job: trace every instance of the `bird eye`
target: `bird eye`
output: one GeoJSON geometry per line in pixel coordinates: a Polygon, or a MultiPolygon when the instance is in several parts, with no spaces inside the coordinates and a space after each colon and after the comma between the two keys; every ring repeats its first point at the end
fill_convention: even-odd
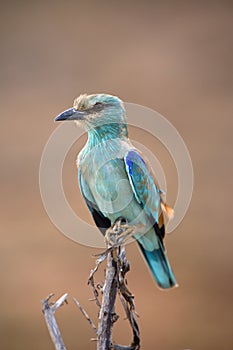
{"type": "Polygon", "coordinates": [[[102,110],[102,108],[103,104],[100,102],[96,102],[94,106],[96,108],[94,109],[98,111],[102,110]]]}

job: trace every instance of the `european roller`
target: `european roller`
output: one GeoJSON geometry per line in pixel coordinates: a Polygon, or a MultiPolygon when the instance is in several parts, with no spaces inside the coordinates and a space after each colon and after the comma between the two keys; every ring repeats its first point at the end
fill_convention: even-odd
{"type": "Polygon", "coordinates": [[[77,159],[78,171],[78,181],[81,192],[97,226],[103,234],[120,218],[124,219],[127,224],[135,228],[134,236],[153,276],[159,287],[167,289],[176,285],[176,280],[167,258],[163,241],[165,236],[164,219],[164,214],[172,215],[172,210],[163,202],[163,195],[155,180],[150,166],[145,160],[142,155],[131,143],[128,136],[126,113],[123,103],[118,97],[105,94],[96,94],[88,95],[84,94],[78,97],[74,102],[73,107],[65,111],[56,117],[55,121],[74,121],[88,132],[88,139],[86,145],[79,154],[77,159]]]}

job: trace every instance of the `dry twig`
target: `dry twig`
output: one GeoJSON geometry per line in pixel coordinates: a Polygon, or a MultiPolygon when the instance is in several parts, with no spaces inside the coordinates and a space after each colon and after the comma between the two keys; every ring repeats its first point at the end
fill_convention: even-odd
{"type": "MultiPolygon", "coordinates": [[[[134,301],[134,297],[127,287],[126,274],[130,270],[130,266],[126,256],[124,244],[125,240],[134,233],[134,228],[122,223],[120,218],[111,228],[107,230],[106,236],[107,250],[99,255],[95,267],[91,272],[88,281],[94,295],[94,300],[99,309],[98,320],[98,330],[87,313],[80,304],[77,299],[73,298],[75,303],[89,323],[97,336],[97,350],[140,350],[140,339],[139,328],[137,322],[134,301]],[[113,344],[112,337],[112,330],[114,323],[118,320],[119,316],[115,312],[115,305],[117,294],[118,294],[133,333],[133,339],[131,344],[127,346],[117,344],[113,344]],[[107,259],[107,265],[104,286],[100,288],[100,284],[96,284],[94,280],[95,275],[101,263],[107,259]],[[101,288],[102,300],[100,299],[99,291],[101,288]]],[[[66,350],[54,316],[55,311],[67,300],[67,294],[64,294],[56,303],[48,303],[53,295],[52,293],[48,298],[43,301],[43,311],[50,335],[54,344],[56,350],[66,350]]]]}
{"type": "Polygon", "coordinates": [[[96,335],[98,334],[97,328],[96,327],[91,319],[87,313],[83,308],[76,298],[73,298],[73,299],[75,303],[79,308],[82,313],[89,323],[93,329],[96,335]]]}
{"type": "Polygon", "coordinates": [[[46,299],[42,301],[42,309],[47,326],[56,350],[66,350],[63,340],[54,315],[57,309],[62,306],[66,301],[67,304],[67,300],[68,294],[66,293],[54,303],[50,303],[50,299],[54,296],[54,294],[50,294],[46,299]]]}
{"type": "MultiPolygon", "coordinates": [[[[96,290],[94,280],[94,276],[100,264],[107,258],[107,267],[104,287],[103,288],[103,294],[101,306],[99,314],[97,350],[108,350],[112,349],[121,350],[136,350],[140,349],[140,338],[138,325],[136,320],[136,316],[134,302],[134,297],[127,287],[126,274],[130,268],[129,263],[126,258],[125,249],[123,245],[125,239],[132,235],[133,231],[133,227],[128,227],[126,224],[122,225],[119,219],[107,232],[106,234],[108,246],[107,250],[101,255],[97,261],[96,267],[91,274],[91,284],[94,291],[96,290]],[[119,296],[133,332],[133,339],[131,345],[125,346],[114,344],[113,346],[112,337],[112,329],[113,325],[119,318],[114,309],[117,292],[119,296]]],[[[96,297],[95,292],[94,295],[96,297]]]]}

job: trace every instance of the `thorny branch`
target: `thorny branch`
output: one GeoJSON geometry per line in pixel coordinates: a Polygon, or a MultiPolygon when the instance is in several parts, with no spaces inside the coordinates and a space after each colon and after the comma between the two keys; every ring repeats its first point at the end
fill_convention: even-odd
{"type": "MultiPolygon", "coordinates": [[[[107,247],[106,251],[99,255],[94,269],[92,270],[87,283],[91,286],[96,304],[99,310],[98,317],[98,330],[94,323],[80,304],[77,299],[73,298],[75,303],[89,323],[97,337],[97,350],[140,350],[140,337],[139,328],[137,322],[133,295],[129,290],[127,286],[126,274],[130,270],[130,266],[126,256],[124,244],[126,239],[134,234],[134,228],[122,223],[120,218],[106,233],[106,243],[107,247]],[[119,316],[115,312],[115,301],[118,294],[133,333],[133,338],[131,344],[127,346],[112,343],[112,330],[114,323],[118,320],[119,316]],[[107,265],[104,285],[97,283],[96,284],[94,278],[99,266],[107,259],[107,265]]],[[[56,350],[66,350],[54,316],[55,311],[67,300],[67,294],[65,294],[55,304],[49,303],[51,295],[43,301],[43,311],[50,334],[56,350]]]]}
{"type": "Polygon", "coordinates": [[[134,228],[130,227],[126,224],[122,224],[121,220],[119,220],[107,231],[106,236],[107,250],[99,256],[96,263],[96,267],[92,272],[90,277],[92,282],[92,287],[95,291],[94,276],[95,272],[97,271],[100,264],[107,258],[107,266],[105,282],[103,289],[103,293],[102,302],[99,314],[97,350],[107,350],[111,349],[120,350],[136,350],[140,349],[140,341],[139,328],[136,319],[135,307],[134,302],[134,297],[127,287],[126,274],[130,270],[130,266],[126,256],[124,245],[125,240],[133,234],[134,228]],[[114,308],[117,292],[119,296],[133,332],[133,339],[130,346],[125,346],[114,344],[112,342],[112,330],[113,324],[117,321],[119,317],[115,312],[114,308]]]}

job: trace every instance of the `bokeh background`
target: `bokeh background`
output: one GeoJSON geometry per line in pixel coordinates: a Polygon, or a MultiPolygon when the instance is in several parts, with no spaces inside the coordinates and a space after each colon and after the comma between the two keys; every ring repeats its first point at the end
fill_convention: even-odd
{"type": "MultiPolygon", "coordinates": [[[[53,291],[58,297],[65,292],[77,297],[94,319],[97,308],[87,299],[92,296],[86,281],[94,261],[92,255],[98,251],[73,242],[60,233],[49,220],[41,202],[38,180],[38,172],[41,154],[50,135],[56,127],[52,119],[63,110],[71,106],[73,99],[81,93],[105,92],[117,95],[125,101],[145,105],[163,114],[178,130],[187,144],[194,166],[195,184],[191,206],[183,222],[165,241],[180,287],[169,292],[163,292],[156,288],[134,243],[126,247],[132,270],[128,276],[130,288],[135,293],[142,339],[142,349],[170,350],[174,349],[212,350],[233,348],[233,311],[232,246],[233,242],[231,221],[232,157],[232,92],[233,82],[232,51],[233,9],[231,1],[120,1],[24,1],[1,1],[0,22],[0,48],[1,188],[1,242],[0,249],[1,297],[0,328],[2,349],[53,349],[41,312],[41,300],[53,291]]],[[[56,313],[68,349],[95,349],[96,344],[89,341],[95,335],[70,298],[70,303],[56,313]]],[[[75,211],[91,222],[78,190],[76,178],[75,157],[85,142],[85,135],[72,148],[66,159],[63,173],[66,195],[75,211]]],[[[177,175],[173,162],[158,141],[138,130],[131,130],[131,136],[151,149],[159,159],[167,177],[169,203],[174,204],[177,187],[177,175]]],[[[116,341],[128,343],[132,336],[125,320],[118,323],[114,337],[116,341]]]]}

